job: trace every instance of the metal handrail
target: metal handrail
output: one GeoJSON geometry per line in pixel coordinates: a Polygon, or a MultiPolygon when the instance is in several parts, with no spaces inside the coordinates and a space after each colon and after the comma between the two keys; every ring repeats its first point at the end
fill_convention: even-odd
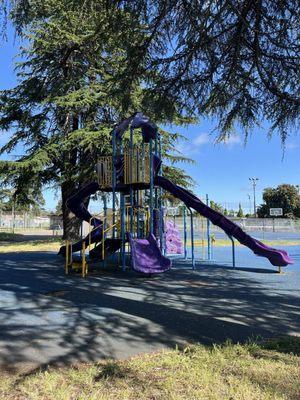
{"type": "MultiPolygon", "coordinates": [[[[90,229],[91,225],[92,225],[91,222],[95,217],[96,216],[92,216],[89,221],[89,240],[88,247],[92,246],[91,245],[91,236],[92,232],[99,228],[99,226],[97,226],[92,229],[90,229]]],[[[105,221],[111,216],[113,216],[119,212],[119,210],[117,210],[113,212],[108,216],[109,215],[105,216],[104,217],[104,213],[101,213],[103,214],[102,221],[102,226],[103,226],[105,221]]],[[[95,214],[100,216],[101,214],[95,214]]]]}
{"type": "Polygon", "coordinates": [[[115,222],[117,223],[111,225],[107,228],[102,230],[102,241],[99,243],[102,244],[102,260],[104,260],[105,256],[105,239],[104,234],[115,227],[118,227],[116,226],[120,225],[120,221],[115,222]]]}

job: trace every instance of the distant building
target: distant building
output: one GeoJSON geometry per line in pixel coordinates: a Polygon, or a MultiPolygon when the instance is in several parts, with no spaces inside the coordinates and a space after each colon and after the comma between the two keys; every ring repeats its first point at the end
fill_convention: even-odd
{"type": "Polygon", "coordinates": [[[58,215],[56,214],[51,214],[49,215],[50,223],[50,229],[53,230],[58,230],[63,228],[63,219],[62,214],[58,215]]]}

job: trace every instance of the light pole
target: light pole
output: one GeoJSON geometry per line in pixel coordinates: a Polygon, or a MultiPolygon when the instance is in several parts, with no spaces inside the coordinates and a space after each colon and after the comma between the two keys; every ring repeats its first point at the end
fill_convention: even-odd
{"type": "Polygon", "coordinates": [[[247,194],[249,202],[249,214],[251,217],[251,195],[249,194],[247,194]]]}
{"type": "Polygon", "coordinates": [[[299,196],[299,191],[300,187],[298,184],[296,185],[295,186],[297,190],[299,196]]]}
{"type": "Polygon", "coordinates": [[[254,216],[257,217],[256,206],[256,187],[258,179],[258,178],[253,177],[248,179],[252,182],[253,188],[253,198],[254,212],[254,216]]]}

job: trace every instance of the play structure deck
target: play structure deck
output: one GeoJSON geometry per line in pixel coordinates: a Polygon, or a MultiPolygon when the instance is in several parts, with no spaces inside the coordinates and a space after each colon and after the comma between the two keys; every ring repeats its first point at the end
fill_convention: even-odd
{"type": "Polygon", "coordinates": [[[155,274],[165,272],[171,268],[171,260],[165,256],[169,244],[166,240],[164,215],[163,192],[168,192],[183,203],[189,211],[192,219],[193,212],[197,212],[222,229],[231,239],[236,238],[241,244],[246,246],[259,256],[266,257],[273,266],[283,267],[294,263],[286,251],[269,247],[246,233],[236,224],[220,213],[212,209],[191,192],[175,184],[162,175],[162,163],[161,136],[156,125],[140,112],[122,121],[114,127],[111,133],[112,139],[112,155],[101,155],[96,166],[98,181],[89,183],[80,189],[68,199],[67,206],[78,218],[89,223],[89,233],[84,239],[72,244],[68,242],[58,252],[66,258],[65,269],[67,274],[74,269],[80,269],[83,276],[88,274],[87,251],[90,259],[98,261],[103,264],[113,257],[113,262],[124,269],[130,265],[137,272],[148,274],[155,274]],[[91,215],[85,206],[85,199],[99,191],[112,194],[112,208],[110,216],[107,212],[107,201],[105,196],[104,215],[91,215]],[[73,256],[77,251],[82,253],[78,260],[73,256]],[[129,129],[129,140],[124,134],[129,129]]]}

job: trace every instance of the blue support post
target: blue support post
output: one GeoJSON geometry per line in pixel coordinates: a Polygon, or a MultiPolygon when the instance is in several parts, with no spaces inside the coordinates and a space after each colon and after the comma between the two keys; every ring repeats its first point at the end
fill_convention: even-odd
{"type": "MultiPolygon", "coordinates": [[[[157,210],[158,206],[158,189],[159,188],[155,187],[155,207],[157,210]]],[[[158,153],[158,140],[157,135],[155,139],[154,153],[157,157],[158,153]]]]}
{"type": "Polygon", "coordinates": [[[227,235],[231,241],[232,247],[232,265],[234,269],[236,266],[235,250],[235,243],[233,237],[229,235],[227,235]]]}
{"type": "Polygon", "coordinates": [[[153,160],[152,139],[150,139],[149,144],[149,158],[150,166],[149,164],[150,182],[150,197],[149,202],[150,216],[149,220],[150,230],[150,234],[153,234],[153,160]]]}
{"type": "Polygon", "coordinates": [[[186,261],[187,257],[187,232],[186,215],[186,208],[187,207],[183,206],[183,222],[184,238],[184,258],[186,261]]]}
{"type": "Polygon", "coordinates": [[[142,181],[145,182],[145,171],[146,167],[145,158],[145,144],[146,143],[142,142],[142,175],[141,173],[142,177],[142,181]]]}
{"type": "MultiPolygon", "coordinates": [[[[106,230],[108,225],[107,222],[107,199],[105,194],[103,197],[103,202],[104,218],[104,222],[103,224],[104,234],[103,236],[104,242],[107,236],[107,233],[104,231],[106,230]]],[[[106,258],[102,261],[104,262],[104,266],[106,266],[106,258]]]]}
{"type": "Polygon", "coordinates": [[[195,270],[195,263],[194,246],[194,233],[193,218],[193,214],[192,210],[188,207],[189,211],[190,211],[190,215],[191,231],[191,247],[192,265],[192,269],[195,270]]]}
{"type": "MultiPolygon", "coordinates": [[[[159,193],[158,191],[159,199],[159,211],[160,219],[159,228],[160,246],[160,250],[162,250],[163,246],[163,235],[164,225],[163,227],[164,221],[163,208],[162,193],[162,189],[163,188],[159,187],[159,193]]],[[[161,135],[159,134],[158,144],[159,148],[158,150],[160,160],[162,157],[162,150],[161,139],[161,135]]],[[[160,165],[159,174],[162,175],[162,165],[160,165]]]]}
{"type": "Polygon", "coordinates": [[[141,237],[140,232],[140,192],[138,189],[136,192],[136,203],[137,207],[136,218],[136,230],[137,238],[139,238],[141,237]]]}
{"type": "Polygon", "coordinates": [[[116,218],[115,214],[116,210],[116,189],[115,191],[116,185],[116,169],[115,165],[116,149],[116,133],[114,129],[113,134],[113,141],[112,139],[113,145],[113,152],[112,161],[113,165],[112,172],[113,176],[112,177],[112,210],[113,214],[112,219],[113,228],[112,237],[115,238],[116,232],[115,224],[116,222],[116,218]]]}
{"type": "MultiPolygon", "coordinates": [[[[130,127],[130,181],[132,185],[133,175],[133,129],[134,128],[130,127]]],[[[133,234],[133,204],[134,192],[131,184],[130,187],[130,233],[133,234]]]]}
{"type": "MultiPolygon", "coordinates": [[[[211,261],[211,245],[210,228],[210,221],[207,217],[207,237],[208,253],[208,260],[211,261]]],[[[206,195],[206,205],[209,206],[209,198],[207,194],[206,195]]]]}
{"type": "Polygon", "coordinates": [[[120,206],[121,212],[121,236],[122,244],[121,248],[122,266],[122,270],[125,271],[126,267],[126,257],[125,248],[126,244],[125,231],[125,221],[126,217],[125,202],[125,197],[123,193],[121,193],[121,202],[120,206]]]}

